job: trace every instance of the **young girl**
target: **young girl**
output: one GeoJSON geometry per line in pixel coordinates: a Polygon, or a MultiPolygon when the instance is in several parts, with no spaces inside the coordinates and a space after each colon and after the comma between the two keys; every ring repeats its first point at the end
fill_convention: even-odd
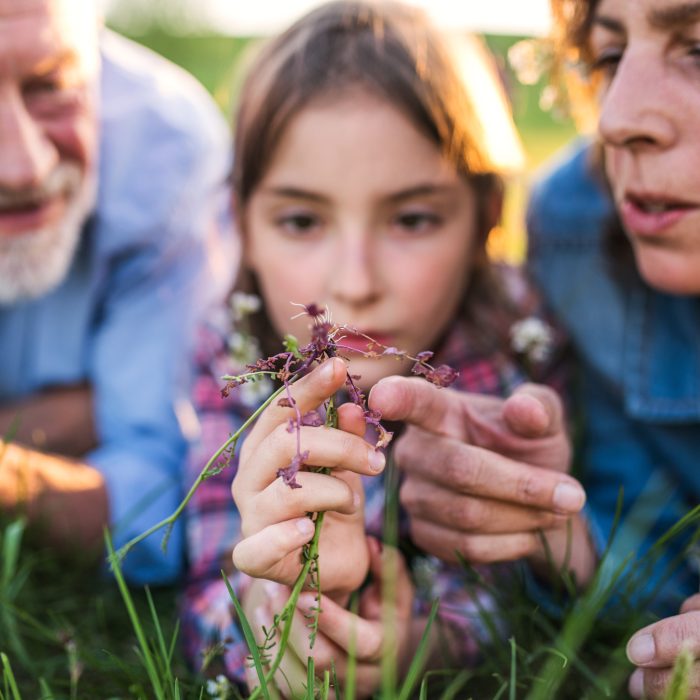
{"type": "MultiPolygon", "coordinates": [[[[237,289],[258,294],[262,305],[249,318],[264,357],[281,351],[281,338],[292,332],[303,344],[309,341],[309,318],[291,303],[315,303],[352,329],[341,341],[357,386],[366,393],[381,378],[411,369],[390,356],[368,358],[369,336],[381,347],[395,347],[413,356],[427,349],[459,372],[456,388],[502,397],[527,378],[519,359],[510,348],[509,331],[514,320],[532,313],[535,304],[519,277],[491,267],[485,252],[486,236],[499,217],[502,189],[471,102],[444,42],[418,11],[398,4],[339,1],[312,11],[266,47],[251,68],[242,90],[236,122],[236,161],[233,175],[234,205],[243,239],[244,261],[237,289]]],[[[432,558],[384,552],[375,538],[381,538],[385,497],[384,478],[385,455],[364,439],[365,422],[352,406],[340,408],[340,428],[301,427],[301,442],[308,464],[333,468],[330,476],[301,469],[295,490],[277,476],[297,455],[296,434],[286,429],[295,411],[273,401],[250,431],[232,467],[205,481],[190,504],[188,523],[191,572],[184,602],[184,633],[191,660],[244,683],[248,652],[219,571],[225,568],[254,628],[270,627],[300,569],[301,548],[314,534],[309,512],[325,511],[319,565],[324,596],[318,637],[311,651],[303,614],[313,606],[312,594],[302,594],[279,682],[282,692],[299,693],[306,681],[306,657],[313,653],[319,673],[333,664],[340,680],[345,674],[348,650],[355,644],[358,694],[369,695],[379,687],[382,654],[394,653],[399,674],[414,655],[433,598],[440,597],[441,608],[429,650],[445,664],[473,664],[482,636],[477,608],[488,603],[468,594],[461,568],[432,558]],[[380,618],[382,563],[388,557],[393,561],[395,638],[387,641],[380,618]],[[358,613],[345,610],[350,593],[360,591],[358,613]]],[[[214,451],[262,401],[242,391],[220,401],[221,375],[231,372],[228,351],[219,333],[209,330],[201,340],[201,371],[196,394],[203,426],[202,442],[192,455],[189,478],[193,479],[214,451]]],[[[292,393],[303,414],[345,386],[346,363],[335,357],[293,384],[292,393]]],[[[552,379],[551,368],[532,356],[526,364],[542,379],[552,379]]],[[[532,519],[531,530],[560,523],[561,517],[551,514],[532,519]]],[[[464,72],[485,70],[481,65],[468,65],[464,72]]]]}

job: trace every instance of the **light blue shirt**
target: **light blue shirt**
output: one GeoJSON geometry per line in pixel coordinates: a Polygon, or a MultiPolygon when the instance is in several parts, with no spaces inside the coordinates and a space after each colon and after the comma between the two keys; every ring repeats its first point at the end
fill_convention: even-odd
{"type": "MultiPolygon", "coordinates": [[[[234,269],[225,184],[231,153],[226,125],[210,97],[193,78],[145,49],[106,31],[101,40],[99,187],[96,209],[84,228],[80,247],[68,276],[58,288],[42,298],[0,308],[0,402],[13,401],[52,386],[87,381],[93,386],[99,447],[85,458],[105,476],[116,548],[171,513],[181,501],[181,469],[187,441],[193,324],[204,306],[227,287],[227,270],[234,269]],[[222,273],[213,266],[224,263],[222,273]]],[[[124,560],[124,572],[134,584],[172,581],[182,570],[183,537],[180,525],[173,530],[166,553],[161,550],[162,533],[150,537],[124,560]]]]}

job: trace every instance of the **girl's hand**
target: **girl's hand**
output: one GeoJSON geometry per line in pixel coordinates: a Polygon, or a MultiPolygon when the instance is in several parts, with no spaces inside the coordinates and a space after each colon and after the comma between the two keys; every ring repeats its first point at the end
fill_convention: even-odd
{"type": "MultiPolygon", "coordinates": [[[[314,657],[314,667],[317,678],[323,678],[324,672],[333,666],[342,692],[346,687],[351,656],[356,660],[354,675],[356,697],[371,697],[381,686],[382,658],[392,656],[392,665],[400,669],[406,664],[414,649],[411,636],[414,589],[401,554],[395,549],[385,548],[383,554],[378,541],[368,537],[372,582],[362,593],[357,614],[352,613],[325,596],[322,596],[318,631],[313,648],[309,645],[309,620],[317,603],[313,593],[307,592],[300,596],[287,649],[274,682],[285,697],[304,697],[306,692],[308,656],[314,657]],[[382,582],[385,578],[389,580],[394,602],[390,620],[382,621],[382,582]]],[[[275,612],[279,613],[288,597],[289,589],[273,584],[263,605],[253,611],[254,629],[269,628],[275,612]]],[[[248,675],[249,684],[259,684],[254,668],[248,675]]]]}
{"type": "MultiPolygon", "coordinates": [[[[700,594],[696,594],[685,601],[682,606],[679,615],[667,618],[644,628],[633,636],[627,646],[627,654],[630,661],[638,667],[631,676],[629,684],[630,695],[634,698],[647,698],[651,699],[664,697],[673,672],[673,666],[682,649],[686,649],[697,659],[700,655],[700,594]]],[[[695,661],[691,667],[688,699],[693,700],[700,700],[700,661],[695,661]]]]}
{"type": "MultiPolygon", "coordinates": [[[[234,566],[247,574],[289,585],[293,584],[302,568],[301,549],[313,536],[314,526],[307,513],[327,511],[322,527],[319,551],[319,563],[323,591],[340,597],[356,589],[365,578],[368,566],[368,554],[364,536],[363,491],[359,475],[377,475],[385,466],[384,455],[363,439],[364,425],[359,408],[349,403],[339,408],[339,422],[341,429],[301,426],[300,431],[301,452],[308,452],[306,464],[334,469],[332,475],[300,470],[296,478],[302,488],[290,488],[277,474],[291,463],[298,450],[296,430],[289,431],[289,420],[297,420],[297,411],[274,402],[262,413],[242,447],[238,470],[232,486],[233,497],[241,515],[242,539],[236,546],[233,553],[234,566]]],[[[342,360],[333,357],[291,386],[291,394],[302,416],[317,408],[345,384],[346,367],[342,360]]]]}

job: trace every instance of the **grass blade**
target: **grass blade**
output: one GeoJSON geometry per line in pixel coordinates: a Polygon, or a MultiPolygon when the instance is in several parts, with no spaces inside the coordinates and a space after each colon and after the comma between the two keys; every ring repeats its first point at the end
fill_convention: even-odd
{"type": "Polygon", "coordinates": [[[258,678],[260,682],[261,692],[266,700],[270,700],[270,696],[260,653],[254,634],[240,603],[223,569],[221,572],[230,597],[233,603],[240,625],[253,660],[258,678]]]}
{"type": "Polygon", "coordinates": [[[439,606],[439,602],[437,599],[433,601],[426,625],[415,653],[414,657],[408,670],[405,679],[398,696],[398,700],[408,700],[416,684],[423,669],[430,634],[439,606]]]}
{"type": "Polygon", "coordinates": [[[109,560],[116,580],[139,644],[143,662],[153,689],[158,700],[164,700],[165,696],[159,675],[151,653],[147,639],[135,608],[134,603],[123,576],[119,560],[115,553],[109,532],[105,532],[105,537],[109,560]]]}
{"type": "Polygon", "coordinates": [[[2,663],[3,670],[6,686],[12,694],[10,697],[14,700],[21,700],[21,696],[13,674],[11,666],[8,658],[4,653],[0,653],[0,660],[2,663]]]}

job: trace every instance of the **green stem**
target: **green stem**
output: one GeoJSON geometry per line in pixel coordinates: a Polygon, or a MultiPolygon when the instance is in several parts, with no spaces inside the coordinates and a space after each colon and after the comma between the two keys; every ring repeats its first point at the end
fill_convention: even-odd
{"type": "Polygon", "coordinates": [[[272,402],[276,398],[287,388],[283,385],[259,406],[234,434],[227,439],[208,461],[201,471],[186,495],[182,501],[172,514],[130,540],[117,551],[115,556],[120,562],[132,548],[152,534],[167,526],[172,526],[180,516],[198,488],[207,477],[210,469],[227,449],[231,448],[235,451],[235,447],[242,434],[272,402]]]}
{"type": "MultiPolygon", "coordinates": [[[[318,566],[318,557],[320,536],[325,512],[316,513],[314,534],[312,539],[306,547],[306,556],[301,570],[294,584],[289,597],[279,617],[284,622],[277,647],[277,653],[265,676],[265,684],[271,683],[285,653],[298,600],[312,565],[316,561],[317,591],[318,604],[314,613],[313,631],[317,630],[320,611],[320,599],[321,595],[320,580],[320,570],[318,566]]],[[[337,413],[335,406],[334,397],[330,397],[327,409],[326,426],[336,428],[338,424],[337,413]]],[[[260,696],[263,685],[256,687],[247,700],[254,700],[260,696]]],[[[329,469],[325,468],[318,471],[329,474],[329,469]]],[[[313,518],[314,514],[310,512],[309,516],[313,518]]]]}

